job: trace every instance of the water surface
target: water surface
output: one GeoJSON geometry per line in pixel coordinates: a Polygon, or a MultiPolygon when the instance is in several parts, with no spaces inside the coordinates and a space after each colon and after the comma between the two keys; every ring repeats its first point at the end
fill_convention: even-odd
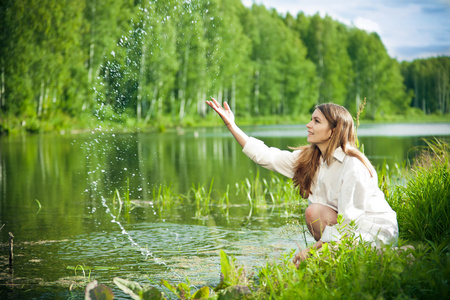
{"type": "MultiPolygon", "coordinates": [[[[85,282],[94,278],[113,287],[112,278],[118,276],[145,283],[165,278],[175,283],[188,276],[195,287],[218,284],[220,267],[218,254],[221,249],[233,255],[249,270],[285,254],[296,247],[312,241],[311,237],[302,235],[301,217],[305,206],[286,207],[281,205],[274,206],[269,203],[253,207],[242,193],[236,194],[235,185],[255,176],[270,179],[273,174],[254,165],[241,151],[239,146],[224,128],[198,128],[163,133],[135,133],[125,134],[97,131],[76,135],[42,135],[0,138],[0,227],[4,225],[0,233],[0,297],[37,299],[78,297],[82,299],[85,282]],[[208,189],[213,179],[213,192],[211,196],[216,201],[228,188],[231,206],[211,205],[206,213],[199,210],[196,202],[183,197],[172,203],[155,204],[155,192],[162,186],[178,195],[188,195],[191,188],[203,185],[208,189]],[[117,203],[113,205],[117,193],[123,197],[128,193],[134,204],[128,215],[123,214],[117,219],[117,203]],[[14,234],[15,266],[11,275],[8,266],[8,231],[14,234]],[[25,284],[25,288],[16,288],[6,284],[25,284]],[[78,283],[80,287],[75,286],[69,291],[71,283],[78,283]]],[[[376,167],[385,164],[393,167],[413,158],[415,147],[424,145],[423,138],[433,136],[448,140],[450,136],[450,123],[442,124],[416,124],[362,125],[357,132],[366,154],[376,167]]],[[[263,139],[268,145],[284,149],[306,143],[306,130],[303,126],[265,126],[244,128],[248,134],[263,139]]],[[[124,295],[113,289],[120,299],[124,295]]]]}

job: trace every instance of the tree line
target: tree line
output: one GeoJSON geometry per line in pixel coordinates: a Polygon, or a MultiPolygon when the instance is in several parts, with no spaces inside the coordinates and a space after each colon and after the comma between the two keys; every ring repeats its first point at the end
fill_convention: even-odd
{"type": "Polygon", "coordinates": [[[354,114],[362,100],[366,99],[365,118],[376,119],[379,115],[415,112],[449,114],[450,57],[440,57],[401,63],[389,56],[379,36],[338,22],[327,16],[285,15],[255,4],[250,8],[243,6],[240,0],[177,0],[155,1],[125,0],[31,0],[25,1],[3,0],[0,6],[0,131],[22,126],[31,130],[43,130],[42,125],[51,120],[54,128],[70,125],[83,127],[92,120],[110,120],[115,121],[134,120],[135,124],[151,124],[165,118],[176,124],[182,124],[186,118],[205,117],[208,112],[204,101],[212,96],[221,101],[228,101],[238,115],[246,117],[275,115],[288,116],[307,114],[315,104],[331,101],[345,106],[354,114]]]}

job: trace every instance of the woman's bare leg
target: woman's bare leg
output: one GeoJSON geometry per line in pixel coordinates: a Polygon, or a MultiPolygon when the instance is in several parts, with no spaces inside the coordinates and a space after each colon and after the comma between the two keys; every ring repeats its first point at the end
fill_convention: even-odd
{"type": "Polygon", "coordinates": [[[337,212],[329,207],[321,204],[313,203],[308,206],[305,212],[305,217],[308,228],[310,232],[313,236],[316,241],[319,241],[321,237],[323,231],[327,225],[330,226],[337,224],[337,212]]]}

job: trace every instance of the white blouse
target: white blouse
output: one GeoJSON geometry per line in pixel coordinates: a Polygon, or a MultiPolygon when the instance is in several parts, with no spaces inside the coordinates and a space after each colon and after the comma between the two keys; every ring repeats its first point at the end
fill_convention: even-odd
{"type": "MultiPolygon", "coordinates": [[[[398,228],[396,214],[391,208],[385,199],[383,192],[379,189],[377,175],[373,170],[373,178],[363,163],[358,158],[346,155],[340,147],[334,151],[332,164],[328,165],[325,161],[321,161],[315,180],[311,188],[312,192],[308,198],[309,203],[320,203],[333,209],[343,216],[344,220],[343,225],[326,226],[320,239],[324,242],[337,241],[349,230],[355,233],[361,239],[377,246],[384,244],[395,244],[398,239],[398,228]],[[352,229],[345,225],[355,220],[356,228],[352,229]]],[[[295,171],[295,166],[300,150],[288,151],[266,146],[261,140],[250,137],[243,148],[243,152],[256,163],[263,167],[293,179],[295,171]]]]}

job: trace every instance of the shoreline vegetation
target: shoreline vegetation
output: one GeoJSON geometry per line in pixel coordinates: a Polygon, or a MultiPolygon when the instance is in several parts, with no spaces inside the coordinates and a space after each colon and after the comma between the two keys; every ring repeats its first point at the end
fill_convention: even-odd
{"type": "MultiPolygon", "coordinates": [[[[117,133],[136,132],[157,132],[162,133],[167,131],[185,128],[216,127],[222,127],[224,123],[213,115],[205,118],[188,118],[181,124],[172,122],[168,119],[163,118],[157,121],[153,124],[140,124],[134,119],[128,119],[121,122],[104,121],[98,122],[89,121],[86,123],[68,123],[62,126],[55,126],[51,120],[29,123],[25,121],[13,120],[9,120],[2,126],[11,128],[0,133],[0,135],[46,134],[78,134],[94,131],[109,131],[117,133]]],[[[360,124],[381,124],[386,123],[390,124],[407,123],[450,123],[448,115],[435,114],[431,115],[420,114],[415,116],[397,115],[387,115],[376,120],[360,119],[360,124]]],[[[309,122],[310,114],[295,116],[283,116],[279,115],[256,117],[241,117],[239,121],[241,126],[278,125],[292,125],[305,124],[309,122]]]]}
{"type": "Polygon", "coordinates": [[[361,102],[366,98],[367,104],[362,120],[388,121],[418,119],[431,115],[445,119],[450,113],[450,56],[441,56],[405,61],[390,57],[378,34],[341,23],[328,16],[281,13],[257,4],[245,8],[240,0],[152,1],[106,0],[88,1],[43,0],[39,1],[0,1],[0,134],[77,131],[101,126],[123,128],[132,127],[161,130],[172,127],[196,126],[203,123],[210,124],[210,112],[205,102],[212,96],[220,102],[227,101],[240,120],[251,122],[296,122],[300,116],[308,115],[315,104],[330,102],[345,106],[354,116],[361,102]]]}
{"type": "MultiPolygon", "coordinates": [[[[380,185],[389,203],[397,213],[400,233],[399,246],[384,246],[380,248],[356,242],[354,236],[346,236],[339,243],[331,242],[320,251],[312,251],[312,255],[300,264],[298,269],[293,265],[292,260],[295,250],[285,254],[276,261],[268,261],[265,265],[254,270],[252,274],[247,274],[242,266],[238,265],[235,258],[220,250],[221,270],[221,281],[216,287],[205,286],[197,287],[190,284],[189,278],[175,285],[164,279],[160,282],[140,283],[116,277],[110,284],[114,284],[133,299],[203,299],[350,299],[358,298],[371,299],[447,299],[450,292],[450,150],[448,142],[436,139],[429,139],[413,161],[401,173],[390,173],[385,168],[379,171],[380,185]]],[[[288,182],[273,180],[269,183],[263,181],[257,176],[241,185],[241,189],[248,189],[250,202],[253,198],[265,202],[264,198],[270,198],[277,203],[293,198],[294,189],[288,182]]],[[[213,201],[211,195],[213,181],[208,187],[203,186],[193,187],[192,193],[201,211],[206,214],[213,201]]],[[[105,296],[113,296],[112,290],[105,285],[93,280],[86,287],[86,295],[96,295],[85,299],[99,299],[100,295],[105,296]]],[[[218,205],[226,206],[226,192],[220,199],[218,205]]],[[[157,194],[163,200],[166,196],[157,194]]]]}

